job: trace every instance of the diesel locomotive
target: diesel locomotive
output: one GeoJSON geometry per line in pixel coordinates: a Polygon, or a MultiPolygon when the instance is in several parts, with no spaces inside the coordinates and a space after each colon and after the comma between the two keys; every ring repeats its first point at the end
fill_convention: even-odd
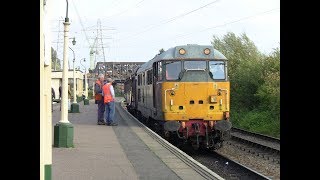
{"type": "Polygon", "coordinates": [[[151,126],[166,139],[174,143],[190,144],[195,149],[201,148],[216,149],[222,147],[223,141],[229,137],[231,126],[229,113],[230,109],[230,85],[227,68],[228,61],[224,55],[210,45],[202,45],[188,44],[170,48],[166,51],[162,50],[153,58],[135,69],[129,78],[127,78],[124,84],[124,91],[128,111],[151,126]]]}

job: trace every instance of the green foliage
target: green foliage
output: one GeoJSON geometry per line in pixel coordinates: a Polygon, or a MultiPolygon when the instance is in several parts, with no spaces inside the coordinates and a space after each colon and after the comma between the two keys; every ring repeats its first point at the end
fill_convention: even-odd
{"type": "Polygon", "coordinates": [[[251,40],[247,37],[245,33],[244,33],[240,35],[242,36],[238,37],[233,33],[229,32],[223,37],[223,39],[218,38],[217,36],[213,36],[213,40],[212,45],[213,43],[214,48],[218,50],[225,55],[227,55],[229,62],[228,61],[229,73],[230,77],[234,76],[237,70],[241,64],[240,62],[247,61],[253,61],[259,59],[261,55],[257,48],[251,40]]]}
{"type": "Polygon", "coordinates": [[[280,116],[280,51],[277,47],[273,53],[264,60],[264,66],[263,77],[264,83],[260,86],[258,90],[257,89],[256,97],[258,97],[261,103],[259,108],[263,110],[264,109],[268,109],[272,114],[274,118],[279,118],[280,116]]]}
{"type": "Polygon", "coordinates": [[[246,113],[245,113],[241,116],[238,115],[240,119],[238,119],[237,123],[235,123],[236,126],[245,129],[255,132],[263,134],[267,134],[271,136],[278,137],[280,137],[280,121],[274,120],[274,118],[271,111],[267,111],[253,110],[255,111],[250,111],[246,113]]]}
{"type": "Polygon", "coordinates": [[[233,33],[229,32],[221,38],[214,36],[212,42],[213,46],[228,58],[228,68],[231,90],[231,109],[230,114],[232,122],[235,126],[253,131],[267,134],[275,136],[279,136],[280,128],[280,49],[277,47],[271,55],[262,54],[251,40],[243,33],[238,37],[233,33]]]}
{"type": "Polygon", "coordinates": [[[262,56],[254,44],[244,33],[238,38],[235,34],[229,32],[221,39],[213,35],[213,41],[212,43],[215,49],[216,49],[223,53],[228,59],[228,70],[230,79],[231,87],[231,92],[232,108],[243,108],[254,109],[255,104],[258,100],[254,96],[261,82],[260,68],[261,68],[259,60],[262,56]]]}

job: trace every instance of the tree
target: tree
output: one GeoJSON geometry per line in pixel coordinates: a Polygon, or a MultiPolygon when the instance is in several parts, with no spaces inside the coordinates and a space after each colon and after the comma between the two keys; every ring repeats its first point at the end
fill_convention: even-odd
{"type": "Polygon", "coordinates": [[[254,43],[243,33],[238,37],[233,33],[229,32],[221,39],[213,35],[212,43],[215,48],[226,56],[228,60],[228,69],[230,80],[231,109],[230,114],[231,115],[233,124],[239,127],[257,132],[276,136],[280,136],[280,49],[277,47],[271,55],[267,55],[260,53],[254,43]]]}
{"type": "Polygon", "coordinates": [[[56,70],[61,70],[61,67],[60,60],[61,59],[57,58],[57,53],[51,46],[51,66],[53,70],[55,67],[55,60],[56,62],[56,70]]]}
{"type": "Polygon", "coordinates": [[[221,39],[213,35],[212,45],[213,43],[214,48],[218,50],[226,56],[228,60],[228,70],[230,79],[231,87],[231,99],[233,102],[231,105],[231,109],[248,108],[249,110],[254,108],[256,106],[257,100],[254,96],[262,79],[261,80],[260,69],[260,60],[263,56],[258,50],[254,43],[249,39],[245,33],[241,34],[239,38],[233,33],[229,32],[221,39]]]}
{"type": "Polygon", "coordinates": [[[263,64],[264,62],[264,68],[262,73],[264,82],[259,88],[256,94],[256,95],[260,100],[260,109],[267,109],[271,111],[274,118],[279,118],[280,116],[280,49],[276,48],[272,54],[264,59],[263,64]]]}

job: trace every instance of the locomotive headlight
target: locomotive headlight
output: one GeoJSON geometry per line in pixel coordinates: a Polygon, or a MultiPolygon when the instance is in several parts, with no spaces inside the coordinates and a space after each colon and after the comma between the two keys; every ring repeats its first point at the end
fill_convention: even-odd
{"type": "Polygon", "coordinates": [[[181,48],[179,51],[179,54],[184,55],[186,53],[185,49],[181,48]]]}
{"type": "Polygon", "coordinates": [[[209,53],[210,55],[210,50],[211,49],[208,48],[204,49],[204,54],[208,55],[209,53]]]}

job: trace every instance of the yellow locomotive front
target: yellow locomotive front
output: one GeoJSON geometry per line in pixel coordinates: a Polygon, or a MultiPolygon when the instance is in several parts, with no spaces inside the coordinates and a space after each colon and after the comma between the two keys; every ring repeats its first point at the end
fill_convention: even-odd
{"type": "Polygon", "coordinates": [[[175,132],[179,138],[191,142],[192,146],[196,149],[201,146],[215,149],[221,147],[223,140],[231,128],[231,124],[229,121],[230,99],[230,85],[227,73],[227,59],[221,53],[209,46],[188,45],[184,46],[176,47],[176,55],[175,59],[168,59],[163,62],[163,73],[165,73],[165,79],[161,86],[161,106],[163,114],[164,124],[164,129],[169,137],[171,132],[175,132]]]}

